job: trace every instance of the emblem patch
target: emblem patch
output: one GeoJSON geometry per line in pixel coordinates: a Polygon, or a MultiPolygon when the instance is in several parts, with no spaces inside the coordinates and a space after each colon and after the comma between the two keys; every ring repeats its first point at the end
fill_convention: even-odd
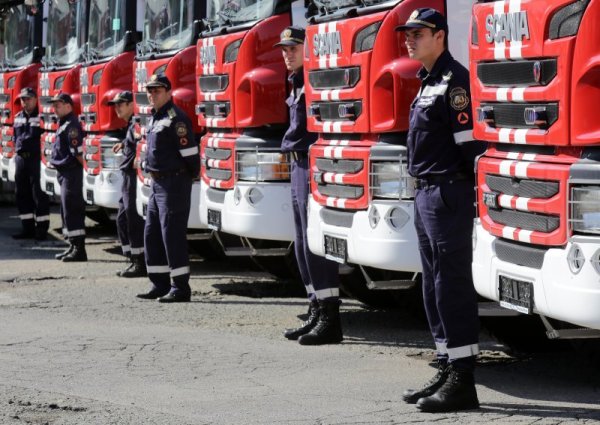
{"type": "Polygon", "coordinates": [[[284,31],[282,35],[282,38],[288,39],[286,38],[291,38],[292,34],[292,31],[288,29],[287,29],[285,30],[284,31]]]}
{"type": "Polygon", "coordinates": [[[460,124],[467,124],[469,121],[469,116],[466,112],[462,112],[458,115],[457,119],[460,124]]]}
{"type": "Polygon", "coordinates": [[[458,111],[464,110],[469,104],[469,99],[467,93],[465,89],[461,87],[457,87],[452,89],[449,95],[452,108],[458,111]]]}
{"type": "Polygon", "coordinates": [[[409,17],[408,21],[411,21],[417,19],[419,15],[419,11],[418,10],[414,10],[409,17]]]}
{"type": "Polygon", "coordinates": [[[78,137],[79,135],[79,131],[75,128],[71,128],[73,129],[70,129],[68,134],[70,138],[74,139],[78,137]]]}
{"type": "Polygon", "coordinates": [[[175,125],[176,133],[178,137],[182,138],[186,136],[188,132],[185,123],[181,122],[180,122],[175,125]]]}
{"type": "Polygon", "coordinates": [[[182,138],[180,138],[180,144],[181,146],[185,146],[188,145],[188,139],[184,137],[182,138]]]}
{"type": "Polygon", "coordinates": [[[77,139],[72,139],[72,141],[71,141],[73,146],[77,146],[78,142],[77,139]]]}

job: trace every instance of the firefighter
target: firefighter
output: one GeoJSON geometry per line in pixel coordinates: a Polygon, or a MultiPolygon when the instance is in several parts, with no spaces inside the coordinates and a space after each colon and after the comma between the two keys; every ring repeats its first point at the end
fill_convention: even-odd
{"type": "Polygon", "coordinates": [[[55,135],[55,140],[52,146],[52,151],[50,163],[58,172],[58,179],[61,189],[61,214],[63,230],[63,235],[67,238],[70,247],[64,252],[55,256],[65,262],[82,261],[87,261],[87,254],[85,248],[85,202],[83,196],[83,164],[82,151],[83,134],[79,121],[73,111],[73,101],[70,95],[66,93],[59,93],[50,100],[59,119],[59,127],[55,135]]]}
{"type": "Polygon", "coordinates": [[[40,187],[40,163],[41,159],[40,140],[41,132],[36,93],[31,87],[21,89],[19,96],[22,109],[14,118],[14,136],[16,152],[15,163],[16,168],[15,175],[15,194],[17,206],[22,225],[21,233],[13,235],[13,239],[27,239],[46,240],[49,224],[49,197],[40,187]]]}
{"type": "Polygon", "coordinates": [[[280,46],[287,69],[292,72],[289,79],[292,90],[286,101],[290,115],[290,125],[282,140],[281,148],[282,152],[289,152],[291,159],[291,184],[292,200],[295,228],[295,252],[302,280],[305,286],[309,300],[308,319],[299,328],[286,330],[283,335],[290,340],[296,340],[303,345],[315,345],[340,343],[343,339],[339,310],[340,302],[339,297],[338,264],[310,252],[307,239],[307,207],[309,192],[309,165],[308,152],[310,145],[316,141],[317,135],[306,131],[306,106],[304,92],[303,60],[305,32],[301,27],[287,27],[281,34],[280,41],[274,46],[280,46]]]}
{"type": "Polygon", "coordinates": [[[199,175],[200,163],[198,142],[193,134],[190,120],[184,112],[174,105],[171,96],[171,83],[165,74],[153,74],[146,86],[149,102],[153,108],[152,117],[146,131],[147,151],[145,169],[152,177],[151,193],[148,204],[144,235],[144,241],[147,271],[152,287],[148,292],[136,295],[143,299],[158,299],[159,303],[190,302],[191,292],[189,284],[190,270],[186,235],[188,218],[190,209],[192,180],[199,175]]]}
{"type": "Polygon", "coordinates": [[[107,103],[114,106],[115,112],[119,118],[127,122],[127,127],[123,128],[120,137],[123,141],[114,145],[112,149],[114,153],[122,152],[123,158],[120,167],[122,174],[121,198],[119,200],[119,208],[117,216],[117,231],[124,255],[130,259],[130,264],[126,269],[116,272],[118,276],[128,278],[146,276],[143,239],[144,231],[144,221],[137,212],[136,205],[136,170],[135,166],[136,146],[141,137],[138,125],[133,122],[133,95],[131,91],[124,91],[116,94],[114,98],[107,103]]]}
{"type": "Polygon", "coordinates": [[[437,350],[438,372],[421,390],[406,390],[402,398],[408,403],[416,403],[417,408],[426,412],[444,412],[478,408],[479,404],[473,375],[478,347],[479,326],[476,294],[471,275],[472,243],[472,228],[475,215],[474,170],[475,158],[485,150],[484,144],[473,140],[468,71],[452,57],[448,49],[448,27],[445,17],[434,9],[422,8],[414,11],[404,25],[396,28],[404,32],[409,56],[423,63],[417,77],[421,80],[421,89],[411,105],[408,138],[408,154],[409,172],[415,179],[415,222],[423,271],[422,275],[424,304],[430,328],[437,350]]]}

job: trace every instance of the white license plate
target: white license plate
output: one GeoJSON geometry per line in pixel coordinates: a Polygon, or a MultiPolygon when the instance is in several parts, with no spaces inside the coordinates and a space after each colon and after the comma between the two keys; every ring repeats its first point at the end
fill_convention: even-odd
{"type": "Polygon", "coordinates": [[[339,238],[328,235],[324,235],[324,247],[325,257],[330,260],[335,261],[342,264],[345,264],[347,260],[347,240],[339,238]]]}
{"type": "Polygon", "coordinates": [[[207,227],[213,230],[217,230],[217,231],[221,229],[221,211],[214,210],[210,209],[208,209],[207,214],[207,227]]]}
{"type": "Polygon", "coordinates": [[[524,314],[532,314],[534,301],[533,288],[533,283],[531,282],[514,279],[503,275],[499,275],[499,295],[500,305],[505,308],[514,310],[524,314]]]}

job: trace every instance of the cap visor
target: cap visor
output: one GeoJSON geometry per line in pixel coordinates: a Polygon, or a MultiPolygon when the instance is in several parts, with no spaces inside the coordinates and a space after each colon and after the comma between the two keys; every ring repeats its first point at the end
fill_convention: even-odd
{"type": "Polygon", "coordinates": [[[292,40],[287,40],[285,41],[280,41],[280,42],[275,44],[273,47],[286,46],[293,46],[301,44],[303,44],[292,40]]]}
{"type": "Polygon", "coordinates": [[[397,31],[403,31],[411,29],[422,28],[430,28],[426,26],[421,24],[415,23],[409,23],[411,24],[407,24],[399,26],[394,29],[397,31]]]}

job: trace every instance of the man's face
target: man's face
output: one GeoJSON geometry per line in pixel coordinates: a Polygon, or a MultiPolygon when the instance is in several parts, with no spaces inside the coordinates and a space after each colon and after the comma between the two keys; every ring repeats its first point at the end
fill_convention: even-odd
{"type": "Polygon", "coordinates": [[[289,71],[295,72],[302,68],[303,62],[304,44],[297,44],[299,45],[286,46],[282,46],[282,52],[284,60],[286,67],[289,71]]]}
{"type": "Polygon", "coordinates": [[[114,108],[116,113],[119,118],[124,120],[127,121],[133,114],[133,102],[120,102],[114,104],[114,108]]]}
{"type": "Polygon", "coordinates": [[[443,49],[444,37],[444,31],[439,31],[434,34],[431,29],[427,28],[406,29],[405,34],[406,40],[405,42],[410,58],[423,62],[433,56],[437,56],[439,54],[440,48],[443,49]]]}
{"type": "Polygon", "coordinates": [[[159,109],[170,100],[171,96],[171,91],[167,91],[165,87],[151,87],[147,89],[147,94],[150,105],[155,109],[159,109]]]}
{"type": "Polygon", "coordinates": [[[68,103],[61,101],[56,101],[52,103],[56,115],[60,118],[62,118],[67,115],[72,111],[72,106],[68,103]]]}
{"type": "Polygon", "coordinates": [[[28,114],[32,112],[35,108],[37,104],[37,97],[22,97],[21,96],[20,101],[22,107],[28,114]]]}

